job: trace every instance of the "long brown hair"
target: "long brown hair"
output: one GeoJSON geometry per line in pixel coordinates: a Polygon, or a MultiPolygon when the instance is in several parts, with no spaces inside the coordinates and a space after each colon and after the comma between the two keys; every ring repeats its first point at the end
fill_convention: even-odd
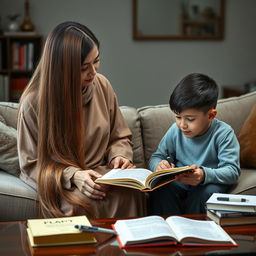
{"type": "Polygon", "coordinates": [[[81,77],[81,64],[95,45],[99,48],[99,43],[95,36],[87,27],[75,22],[65,22],[58,25],[47,37],[41,59],[32,77],[30,82],[22,96],[21,101],[31,92],[36,92],[38,99],[38,150],[37,155],[38,159],[37,164],[38,174],[37,181],[39,202],[42,216],[47,217],[62,217],[64,215],[60,208],[60,200],[62,199],[73,205],[73,210],[72,215],[75,215],[78,207],[84,208],[88,213],[93,214],[91,207],[71,191],[64,188],[62,177],[63,171],[69,166],[77,167],[82,169],[86,169],[86,164],[84,158],[84,154],[85,150],[83,141],[84,135],[82,108],[81,77]]]}

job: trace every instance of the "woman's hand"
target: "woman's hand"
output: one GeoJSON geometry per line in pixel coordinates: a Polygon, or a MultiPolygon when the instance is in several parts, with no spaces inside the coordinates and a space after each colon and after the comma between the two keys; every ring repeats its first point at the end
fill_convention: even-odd
{"type": "Polygon", "coordinates": [[[91,170],[85,170],[81,171],[77,171],[74,175],[72,179],[72,183],[75,184],[80,191],[87,196],[92,199],[103,199],[106,195],[107,189],[108,191],[109,186],[96,184],[94,181],[95,179],[100,177],[103,175],[101,175],[95,171],[91,170]]]}
{"type": "Polygon", "coordinates": [[[166,160],[162,160],[157,166],[156,171],[157,171],[170,168],[174,168],[175,166],[173,163],[169,164],[170,163],[166,160]]]}
{"type": "Polygon", "coordinates": [[[119,156],[114,158],[113,158],[110,163],[109,166],[110,168],[115,169],[119,168],[124,169],[136,168],[136,166],[131,163],[130,160],[127,159],[123,157],[119,156]]]}
{"type": "Polygon", "coordinates": [[[188,172],[183,173],[176,176],[176,180],[184,184],[195,186],[196,186],[203,182],[204,180],[205,175],[204,170],[194,165],[193,167],[194,169],[188,172]]]}

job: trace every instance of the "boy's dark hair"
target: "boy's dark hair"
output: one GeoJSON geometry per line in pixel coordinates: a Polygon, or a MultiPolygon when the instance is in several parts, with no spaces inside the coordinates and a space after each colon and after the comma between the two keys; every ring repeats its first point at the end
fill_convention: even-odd
{"type": "Polygon", "coordinates": [[[187,109],[193,108],[204,112],[205,113],[212,108],[216,108],[218,97],[218,87],[215,81],[211,78],[205,75],[197,73],[193,73],[188,75],[180,81],[170,96],[169,105],[171,109],[174,113],[178,114],[187,109]]]}

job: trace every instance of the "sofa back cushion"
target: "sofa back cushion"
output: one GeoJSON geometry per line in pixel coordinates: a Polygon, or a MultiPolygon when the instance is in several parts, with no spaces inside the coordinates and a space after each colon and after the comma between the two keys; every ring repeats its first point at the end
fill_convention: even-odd
{"type": "Polygon", "coordinates": [[[18,175],[20,170],[19,167],[18,155],[17,150],[17,130],[12,127],[7,125],[5,120],[0,113],[0,120],[1,118],[0,125],[0,169],[1,169],[9,173],[14,175],[18,175]]]}
{"type": "Polygon", "coordinates": [[[120,109],[122,113],[127,124],[132,132],[133,153],[133,163],[138,167],[145,167],[145,161],[143,149],[142,138],[141,131],[141,127],[138,113],[136,109],[132,107],[122,106],[121,105],[120,109]]]}
{"type": "Polygon", "coordinates": [[[17,110],[18,104],[14,103],[1,102],[0,105],[0,161],[0,169],[4,170],[4,171],[14,175],[18,176],[20,171],[19,166],[18,156],[17,149],[17,133],[16,128],[17,120],[16,122],[17,110]]]}
{"type": "Polygon", "coordinates": [[[231,125],[234,130],[237,137],[244,123],[252,109],[253,106],[256,102],[256,92],[252,92],[241,96],[240,97],[236,97],[224,99],[220,99],[218,102],[217,108],[218,112],[217,114],[217,118],[231,125]]]}
{"type": "Polygon", "coordinates": [[[150,106],[143,107],[138,109],[138,111],[141,123],[142,131],[142,137],[144,148],[146,167],[149,168],[148,163],[149,159],[154,151],[156,150],[159,143],[161,139],[171,125],[171,124],[175,122],[175,116],[172,112],[167,104],[166,105],[150,106]]]}

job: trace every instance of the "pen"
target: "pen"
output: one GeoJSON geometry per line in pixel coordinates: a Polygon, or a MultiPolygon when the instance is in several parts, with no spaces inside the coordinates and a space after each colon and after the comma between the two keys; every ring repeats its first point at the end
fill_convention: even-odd
{"type": "Polygon", "coordinates": [[[103,228],[92,226],[78,225],[74,225],[74,228],[79,229],[80,232],[91,232],[106,233],[112,234],[116,235],[118,233],[115,230],[103,228]]]}
{"type": "Polygon", "coordinates": [[[171,158],[167,153],[166,158],[166,159],[171,166],[172,166],[172,163],[171,158]]]}
{"type": "Polygon", "coordinates": [[[248,200],[244,198],[236,198],[222,197],[217,197],[218,202],[219,201],[223,201],[236,202],[247,202],[248,200]]]}

